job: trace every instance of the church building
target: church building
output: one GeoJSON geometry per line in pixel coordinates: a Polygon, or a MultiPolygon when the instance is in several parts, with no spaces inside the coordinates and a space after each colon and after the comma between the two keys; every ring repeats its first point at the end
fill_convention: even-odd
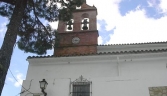
{"type": "Polygon", "coordinates": [[[54,51],[53,56],[33,56],[27,58],[29,65],[26,78],[23,82],[24,89],[22,88],[20,96],[167,96],[167,42],[136,43],[132,44],[126,44],[104,45],[98,45],[98,40],[97,19],[96,17],[98,12],[96,7],[87,5],[86,1],[82,6],[73,13],[73,18],[68,22],[60,21],[58,25],[59,44],[54,51]]]}

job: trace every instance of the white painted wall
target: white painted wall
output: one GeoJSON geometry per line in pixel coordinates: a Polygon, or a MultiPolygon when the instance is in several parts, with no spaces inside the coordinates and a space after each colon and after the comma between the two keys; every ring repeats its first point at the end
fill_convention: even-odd
{"type": "MultiPolygon", "coordinates": [[[[92,82],[92,96],[149,96],[149,92],[148,88],[150,87],[163,86],[167,86],[167,53],[149,53],[145,54],[141,54],[107,55],[99,55],[89,56],[67,57],[45,58],[38,58],[28,59],[29,63],[29,68],[27,74],[26,80],[24,80],[23,85],[26,89],[29,89],[31,79],[33,79],[31,83],[30,89],[29,91],[33,93],[40,93],[39,83],[43,78],[48,82],[48,86],[46,90],[48,94],[47,96],[70,96],[70,83],[76,79],[78,79],[81,75],[85,78],[92,82]]],[[[27,94],[28,92],[24,92],[21,96],[33,96],[32,94],[27,94]]]]}

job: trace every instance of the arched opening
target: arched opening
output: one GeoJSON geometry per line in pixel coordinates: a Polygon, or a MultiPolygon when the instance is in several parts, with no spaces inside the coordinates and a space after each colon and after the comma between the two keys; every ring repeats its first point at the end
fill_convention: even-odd
{"type": "Polygon", "coordinates": [[[82,17],[81,26],[81,30],[89,30],[89,14],[87,13],[83,13],[81,17],[82,17]]]}
{"type": "Polygon", "coordinates": [[[66,31],[73,31],[73,29],[74,19],[69,20],[66,24],[66,31]]]}
{"type": "Polygon", "coordinates": [[[81,30],[89,30],[89,18],[83,18],[81,22],[81,30]]]}

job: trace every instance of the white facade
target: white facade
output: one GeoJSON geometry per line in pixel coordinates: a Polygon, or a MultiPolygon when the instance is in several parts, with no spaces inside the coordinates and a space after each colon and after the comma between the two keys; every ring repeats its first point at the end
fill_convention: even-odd
{"type": "Polygon", "coordinates": [[[26,88],[21,90],[23,91],[28,88],[28,91],[23,92],[20,96],[43,96],[38,82],[45,78],[48,84],[48,85],[45,91],[47,92],[47,96],[72,96],[72,87],[71,83],[77,79],[82,75],[86,79],[92,82],[90,91],[92,92],[90,96],[151,96],[167,96],[166,92],[158,93],[153,94],[148,92],[150,87],[154,87],[167,86],[167,42],[162,43],[151,43],[141,44],[121,45],[97,46],[98,52],[97,54],[91,54],[82,56],[46,57],[34,57],[28,58],[29,66],[27,74],[26,80],[23,81],[23,86],[26,88]]]}

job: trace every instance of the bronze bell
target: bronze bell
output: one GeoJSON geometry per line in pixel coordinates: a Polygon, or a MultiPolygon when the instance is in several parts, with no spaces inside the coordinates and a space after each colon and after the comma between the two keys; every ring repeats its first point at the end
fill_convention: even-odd
{"type": "Polygon", "coordinates": [[[72,23],[73,25],[72,20],[71,20],[69,21],[68,21],[67,25],[70,25],[66,28],[69,30],[72,30],[72,23]]]}
{"type": "Polygon", "coordinates": [[[70,30],[72,30],[72,28],[70,24],[67,29],[70,30]]]}
{"type": "Polygon", "coordinates": [[[83,25],[82,29],[84,30],[88,30],[88,25],[87,27],[88,22],[87,19],[84,19],[82,23],[83,25]]]}
{"type": "Polygon", "coordinates": [[[83,24],[85,25],[81,28],[84,30],[88,30],[87,24],[83,24]]]}

